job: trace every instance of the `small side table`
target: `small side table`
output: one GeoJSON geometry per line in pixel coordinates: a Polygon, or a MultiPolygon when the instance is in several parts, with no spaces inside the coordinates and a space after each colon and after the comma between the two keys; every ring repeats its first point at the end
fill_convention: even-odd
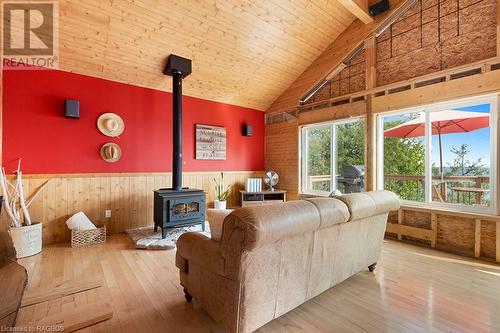
{"type": "Polygon", "coordinates": [[[264,205],[280,203],[286,202],[286,195],[287,191],[285,190],[264,191],[256,192],[249,192],[241,190],[242,207],[245,207],[259,205],[264,205]]]}

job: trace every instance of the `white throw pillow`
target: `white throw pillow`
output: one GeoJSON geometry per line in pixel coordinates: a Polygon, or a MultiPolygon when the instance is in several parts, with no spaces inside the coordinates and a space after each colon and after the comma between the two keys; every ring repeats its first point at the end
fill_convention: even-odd
{"type": "Polygon", "coordinates": [[[330,193],[329,197],[335,198],[342,195],[342,192],[341,191],[337,189],[330,193]]]}
{"type": "Polygon", "coordinates": [[[75,230],[79,231],[96,229],[96,227],[88,218],[84,213],[80,211],[69,218],[66,222],[67,225],[70,230],[75,230]]]}
{"type": "Polygon", "coordinates": [[[224,218],[228,215],[234,210],[230,209],[222,210],[211,209],[207,209],[207,219],[210,225],[211,239],[220,242],[222,237],[223,224],[224,218]]]}

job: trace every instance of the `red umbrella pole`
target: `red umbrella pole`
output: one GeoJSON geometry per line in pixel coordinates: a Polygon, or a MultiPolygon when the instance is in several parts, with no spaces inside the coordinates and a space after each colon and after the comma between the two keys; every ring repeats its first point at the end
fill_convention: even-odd
{"type": "Polygon", "coordinates": [[[445,181],[444,180],[443,160],[442,145],[441,130],[442,129],[438,127],[438,137],[440,162],[440,170],[441,182],[445,181]]]}

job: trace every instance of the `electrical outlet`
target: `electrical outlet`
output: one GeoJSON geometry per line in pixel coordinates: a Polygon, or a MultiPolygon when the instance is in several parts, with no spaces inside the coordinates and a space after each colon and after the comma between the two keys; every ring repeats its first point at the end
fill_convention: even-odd
{"type": "Polygon", "coordinates": [[[111,218],[112,212],[111,210],[105,210],[105,218],[111,218]]]}

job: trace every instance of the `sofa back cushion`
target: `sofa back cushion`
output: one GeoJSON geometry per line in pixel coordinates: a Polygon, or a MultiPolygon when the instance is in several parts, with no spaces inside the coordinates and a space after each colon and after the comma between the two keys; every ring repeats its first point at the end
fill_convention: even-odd
{"type": "Polygon", "coordinates": [[[227,252],[229,245],[234,246],[234,242],[230,241],[236,228],[243,233],[241,248],[241,252],[248,251],[261,247],[261,246],[316,230],[320,225],[320,215],[317,208],[313,203],[308,201],[300,200],[279,204],[245,207],[234,211],[226,217],[224,221],[221,248],[223,256],[227,252]]]}
{"type": "Polygon", "coordinates": [[[400,203],[398,196],[390,191],[382,190],[380,191],[358,193],[353,193],[335,197],[343,202],[344,202],[348,209],[350,214],[350,218],[349,221],[353,221],[389,212],[390,211],[395,211],[399,209],[400,203]]]}
{"type": "Polygon", "coordinates": [[[341,201],[337,199],[331,198],[311,198],[305,200],[314,204],[318,210],[320,217],[320,229],[326,228],[336,224],[343,223],[347,222],[350,218],[350,214],[347,206],[341,201]]]}

